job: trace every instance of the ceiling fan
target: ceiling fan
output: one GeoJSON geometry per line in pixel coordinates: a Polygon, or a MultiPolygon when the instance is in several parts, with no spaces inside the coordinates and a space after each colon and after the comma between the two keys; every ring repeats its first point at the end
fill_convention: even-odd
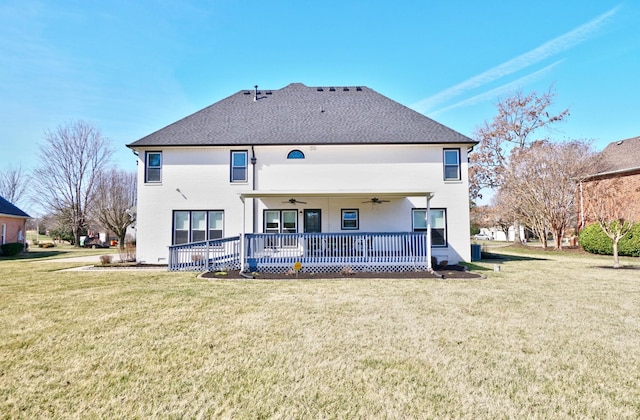
{"type": "Polygon", "coordinates": [[[390,202],[390,200],[383,200],[376,197],[374,197],[369,200],[361,202],[364,203],[380,204],[383,203],[390,202]]]}
{"type": "Polygon", "coordinates": [[[289,203],[294,205],[299,203],[302,204],[307,204],[306,202],[298,200],[294,198],[290,198],[290,199],[281,203],[289,203]]]}

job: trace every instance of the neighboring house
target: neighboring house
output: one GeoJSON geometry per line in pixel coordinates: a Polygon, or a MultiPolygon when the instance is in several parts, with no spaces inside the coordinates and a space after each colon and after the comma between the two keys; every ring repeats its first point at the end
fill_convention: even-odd
{"type": "MultiPolygon", "coordinates": [[[[581,229],[593,222],[585,210],[588,206],[589,201],[599,199],[590,195],[590,185],[596,181],[607,180],[617,180],[616,187],[626,196],[626,200],[630,203],[636,203],[640,202],[640,137],[635,137],[610,143],[599,155],[598,163],[602,169],[582,180],[579,191],[580,197],[578,213],[578,228],[581,229]]],[[[639,214],[636,221],[640,221],[640,216],[639,214]]]]}
{"type": "Polygon", "coordinates": [[[316,271],[391,269],[395,270],[430,269],[432,257],[452,263],[470,260],[468,172],[467,154],[477,142],[366,87],[309,87],[296,82],[278,90],[242,90],[214,104],[128,145],[138,155],[137,260],[149,263],[169,263],[169,269],[188,269],[191,263],[208,262],[207,267],[233,265],[220,251],[239,254],[240,267],[252,270],[279,270],[301,261],[303,270],[316,271]]]}
{"type": "Polygon", "coordinates": [[[26,213],[8,201],[4,198],[0,196],[0,245],[7,243],[26,243],[26,220],[31,217],[26,213]]]}

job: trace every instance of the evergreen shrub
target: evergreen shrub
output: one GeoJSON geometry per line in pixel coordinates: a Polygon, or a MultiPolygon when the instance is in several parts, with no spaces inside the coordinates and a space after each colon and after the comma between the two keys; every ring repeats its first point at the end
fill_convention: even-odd
{"type": "MultiPolygon", "coordinates": [[[[601,228],[597,222],[584,228],[579,235],[579,240],[580,244],[585,251],[595,254],[609,255],[613,255],[613,242],[601,228]]],[[[635,223],[629,233],[618,242],[618,252],[620,256],[640,256],[640,223],[635,223]]]]}
{"type": "Polygon", "coordinates": [[[20,253],[24,250],[24,244],[22,243],[6,243],[0,246],[2,256],[7,256],[9,257],[17,255],[20,253]]]}

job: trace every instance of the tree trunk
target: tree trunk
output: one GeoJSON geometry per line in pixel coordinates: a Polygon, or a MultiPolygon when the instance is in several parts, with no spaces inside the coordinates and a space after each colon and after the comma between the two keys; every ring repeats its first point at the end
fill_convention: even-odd
{"type": "Polygon", "coordinates": [[[118,246],[120,251],[124,251],[125,247],[125,244],[126,230],[118,234],[118,246]]]}
{"type": "Polygon", "coordinates": [[[616,239],[613,239],[613,253],[614,261],[613,268],[620,268],[620,265],[618,251],[618,243],[619,239],[618,238],[614,238],[616,239]]]}

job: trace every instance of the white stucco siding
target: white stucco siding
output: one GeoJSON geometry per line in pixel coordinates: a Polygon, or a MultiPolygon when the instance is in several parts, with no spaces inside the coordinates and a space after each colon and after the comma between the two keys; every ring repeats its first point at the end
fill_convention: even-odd
{"type": "MultiPolygon", "coordinates": [[[[460,145],[462,181],[447,182],[443,180],[443,147],[434,145],[335,145],[331,146],[256,146],[256,191],[371,191],[416,190],[433,192],[432,208],[446,208],[448,248],[434,249],[434,255],[442,255],[452,262],[470,259],[466,145],[460,145]],[[305,159],[286,159],[288,152],[299,148],[305,155],[305,159]]],[[[239,197],[239,193],[252,191],[253,166],[248,164],[248,181],[244,183],[230,183],[230,150],[246,150],[251,159],[251,147],[193,147],[189,148],[167,148],[162,151],[162,183],[145,183],[145,150],[139,150],[138,175],[138,218],[137,229],[138,259],[149,263],[166,262],[173,232],[173,211],[178,210],[224,210],[224,236],[233,236],[243,231],[243,208],[246,232],[253,232],[253,199],[247,199],[244,208],[239,197]]],[[[322,210],[322,231],[327,232],[341,232],[341,209],[359,209],[360,232],[408,231],[412,230],[411,209],[426,207],[426,197],[390,198],[390,202],[377,205],[366,203],[364,198],[305,197],[306,204],[292,205],[283,198],[256,199],[256,228],[262,232],[263,209],[298,209],[298,231],[303,232],[303,209],[318,209],[322,210]]]]}
{"type": "Polygon", "coordinates": [[[187,149],[163,149],[162,183],[144,183],[144,152],[141,150],[138,165],[138,205],[137,246],[138,260],[150,263],[165,262],[168,255],[168,246],[172,244],[173,226],[173,210],[224,210],[224,236],[234,236],[242,231],[242,205],[238,194],[250,188],[248,183],[229,183],[229,149],[215,148],[191,148],[187,149]]]}
{"type": "MultiPolygon", "coordinates": [[[[442,149],[437,147],[428,147],[417,145],[358,145],[339,146],[310,146],[300,147],[286,146],[256,147],[257,169],[259,176],[257,180],[257,190],[274,190],[285,189],[300,190],[304,189],[313,190],[340,189],[345,190],[377,189],[381,190],[402,189],[424,189],[429,172],[442,160],[442,149]],[[301,150],[305,155],[305,159],[286,159],[288,152],[294,149],[301,150]]],[[[440,166],[438,174],[443,171],[440,166]]]]}

